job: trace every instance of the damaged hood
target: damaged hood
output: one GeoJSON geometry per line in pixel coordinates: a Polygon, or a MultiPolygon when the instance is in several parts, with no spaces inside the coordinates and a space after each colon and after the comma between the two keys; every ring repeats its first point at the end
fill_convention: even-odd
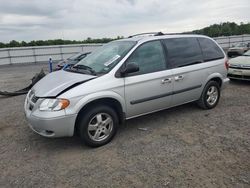
{"type": "Polygon", "coordinates": [[[55,97],[62,92],[73,85],[80,84],[91,79],[95,78],[96,76],[84,74],[69,72],[62,70],[60,71],[53,72],[47,75],[33,86],[32,90],[34,90],[36,96],[39,97],[55,97]]]}

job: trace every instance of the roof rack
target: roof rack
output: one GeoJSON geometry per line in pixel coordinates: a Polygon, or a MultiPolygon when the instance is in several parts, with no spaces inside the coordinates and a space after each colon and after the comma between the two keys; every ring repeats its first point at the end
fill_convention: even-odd
{"type": "Polygon", "coordinates": [[[160,32],[145,32],[147,33],[142,33],[129,36],[128,38],[136,37],[137,36],[146,35],[159,36],[164,35],[164,33],[160,32]]]}

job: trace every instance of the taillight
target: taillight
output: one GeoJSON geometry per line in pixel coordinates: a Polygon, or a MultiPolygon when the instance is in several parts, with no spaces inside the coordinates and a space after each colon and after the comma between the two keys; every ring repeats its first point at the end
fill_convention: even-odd
{"type": "Polygon", "coordinates": [[[225,62],[225,66],[228,71],[229,66],[228,59],[226,59],[225,62]]]}

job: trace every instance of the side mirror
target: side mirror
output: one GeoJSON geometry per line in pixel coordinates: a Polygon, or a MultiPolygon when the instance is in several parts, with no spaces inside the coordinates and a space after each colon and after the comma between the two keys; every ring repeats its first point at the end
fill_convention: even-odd
{"type": "Polygon", "coordinates": [[[139,71],[139,66],[133,62],[129,63],[128,63],[125,68],[124,68],[120,71],[121,75],[123,75],[136,72],[139,71]]]}

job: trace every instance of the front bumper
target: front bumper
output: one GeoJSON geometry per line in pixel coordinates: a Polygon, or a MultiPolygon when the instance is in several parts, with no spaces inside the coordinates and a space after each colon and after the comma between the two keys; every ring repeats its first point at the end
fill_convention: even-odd
{"type": "Polygon", "coordinates": [[[249,82],[250,78],[250,69],[245,69],[233,68],[229,68],[228,73],[228,78],[240,80],[248,80],[249,82]]]}
{"type": "Polygon", "coordinates": [[[78,114],[67,115],[64,110],[53,112],[45,112],[39,111],[38,107],[41,102],[42,99],[38,99],[35,103],[32,100],[32,96],[29,92],[25,100],[25,106],[24,104],[25,114],[26,118],[29,124],[29,126],[32,130],[40,135],[47,137],[66,137],[73,136],[74,134],[74,128],[77,115],[78,114]]]}
{"type": "Polygon", "coordinates": [[[66,116],[62,117],[50,118],[46,119],[38,117],[31,115],[30,116],[26,115],[26,117],[29,123],[29,126],[32,130],[40,135],[47,137],[66,137],[73,136],[74,132],[74,127],[76,116],[77,115],[66,116]]]}

